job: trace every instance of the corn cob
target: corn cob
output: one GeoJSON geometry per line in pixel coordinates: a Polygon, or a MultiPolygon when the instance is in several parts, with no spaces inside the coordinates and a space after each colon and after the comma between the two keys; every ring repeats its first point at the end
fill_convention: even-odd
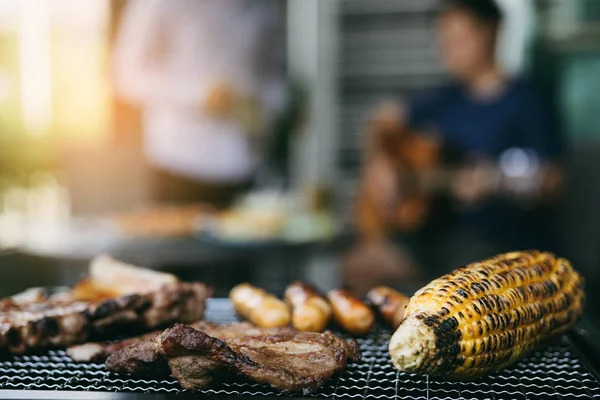
{"type": "Polygon", "coordinates": [[[525,356],[533,349],[553,336],[564,332],[574,325],[582,313],[585,297],[583,290],[584,281],[567,260],[537,251],[507,253],[463,267],[432,282],[420,290],[411,298],[407,307],[404,320],[391,339],[389,349],[393,364],[401,371],[439,375],[447,375],[460,379],[476,378],[506,367],[525,356]]]}

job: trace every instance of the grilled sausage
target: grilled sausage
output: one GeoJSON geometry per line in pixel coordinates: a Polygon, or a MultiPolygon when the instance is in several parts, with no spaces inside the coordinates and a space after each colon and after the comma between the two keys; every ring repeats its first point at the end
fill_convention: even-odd
{"type": "Polygon", "coordinates": [[[378,311],[385,322],[395,329],[400,325],[404,317],[404,310],[409,301],[409,297],[391,288],[383,286],[379,286],[370,290],[367,295],[367,299],[378,311]]]}
{"type": "Polygon", "coordinates": [[[300,282],[294,282],[288,286],[285,292],[285,298],[292,308],[292,323],[295,328],[301,331],[318,332],[322,332],[327,325],[332,313],[331,307],[325,298],[320,295],[316,288],[311,285],[300,282]]]}
{"type": "Polygon", "coordinates": [[[374,314],[371,309],[351,292],[344,290],[331,290],[328,294],[328,298],[331,304],[334,318],[340,326],[352,334],[361,335],[368,333],[373,326],[375,318],[374,314]]]}
{"type": "Polygon", "coordinates": [[[268,328],[289,325],[291,317],[288,306],[282,301],[262,289],[253,286],[247,283],[243,283],[234,287],[230,292],[229,296],[237,313],[256,325],[263,328],[268,328]]]}

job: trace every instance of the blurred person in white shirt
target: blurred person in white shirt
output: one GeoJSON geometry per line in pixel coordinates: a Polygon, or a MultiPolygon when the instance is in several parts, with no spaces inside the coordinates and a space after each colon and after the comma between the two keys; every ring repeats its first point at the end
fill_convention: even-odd
{"type": "Polygon", "coordinates": [[[282,2],[278,0],[131,0],[125,9],[114,53],[116,86],[119,96],[142,107],[144,130],[144,152],[152,170],[152,200],[161,203],[204,202],[224,207],[242,190],[250,185],[262,161],[261,145],[286,103],[286,88],[282,74],[280,38],[278,34],[282,2]]]}

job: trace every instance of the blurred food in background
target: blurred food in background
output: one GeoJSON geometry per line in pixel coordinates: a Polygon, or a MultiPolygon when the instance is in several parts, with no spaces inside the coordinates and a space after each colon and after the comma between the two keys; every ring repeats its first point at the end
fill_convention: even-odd
{"type": "Polygon", "coordinates": [[[187,237],[197,235],[208,235],[214,239],[226,242],[255,242],[275,240],[294,241],[313,241],[331,238],[335,232],[333,217],[327,208],[317,208],[307,203],[312,200],[293,193],[283,193],[276,191],[255,191],[237,199],[231,206],[220,210],[205,204],[174,205],[148,208],[120,214],[113,218],[116,222],[120,234],[133,238],[187,237]]]}
{"type": "Polygon", "coordinates": [[[154,207],[119,215],[115,217],[120,232],[126,236],[131,237],[152,237],[189,236],[195,233],[196,229],[206,223],[214,211],[212,207],[204,205],[197,204],[195,205],[154,207]]]}
{"type": "Polygon", "coordinates": [[[250,242],[275,240],[297,242],[309,242],[330,239],[336,232],[333,217],[327,209],[314,207],[307,203],[312,200],[300,194],[288,193],[282,193],[274,191],[262,191],[249,194],[239,199],[231,208],[215,213],[214,218],[211,222],[201,225],[200,231],[226,242],[250,242]]]}

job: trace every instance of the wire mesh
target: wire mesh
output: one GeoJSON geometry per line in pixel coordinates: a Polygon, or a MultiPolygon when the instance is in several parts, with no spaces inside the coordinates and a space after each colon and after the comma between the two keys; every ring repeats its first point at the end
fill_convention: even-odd
{"type": "MultiPolygon", "coordinates": [[[[480,380],[469,382],[459,382],[399,372],[391,364],[387,348],[391,333],[388,329],[380,326],[367,336],[358,339],[363,357],[362,362],[349,365],[347,369],[310,396],[317,398],[346,399],[421,399],[425,400],[462,399],[530,400],[535,399],[575,399],[600,398],[600,384],[566,343],[561,342],[534,353],[526,359],[513,367],[480,380]]],[[[114,375],[105,370],[103,364],[93,363],[73,363],[63,350],[51,350],[40,354],[12,357],[0,360],[0,389],[119,392],[166,393],[184,392],[173,379],[137,379],[114,375]]],[[[214,388],[199,391],[210,395],[281,396],[296,396],[288,393],[279,393],[266,386],[239,381],[231,381],[214,388]]],[[[217,322],[230,322],[236,319],[229,301],[222,299],[210,299],[207,310],[207,319],[217,322]]]]}

